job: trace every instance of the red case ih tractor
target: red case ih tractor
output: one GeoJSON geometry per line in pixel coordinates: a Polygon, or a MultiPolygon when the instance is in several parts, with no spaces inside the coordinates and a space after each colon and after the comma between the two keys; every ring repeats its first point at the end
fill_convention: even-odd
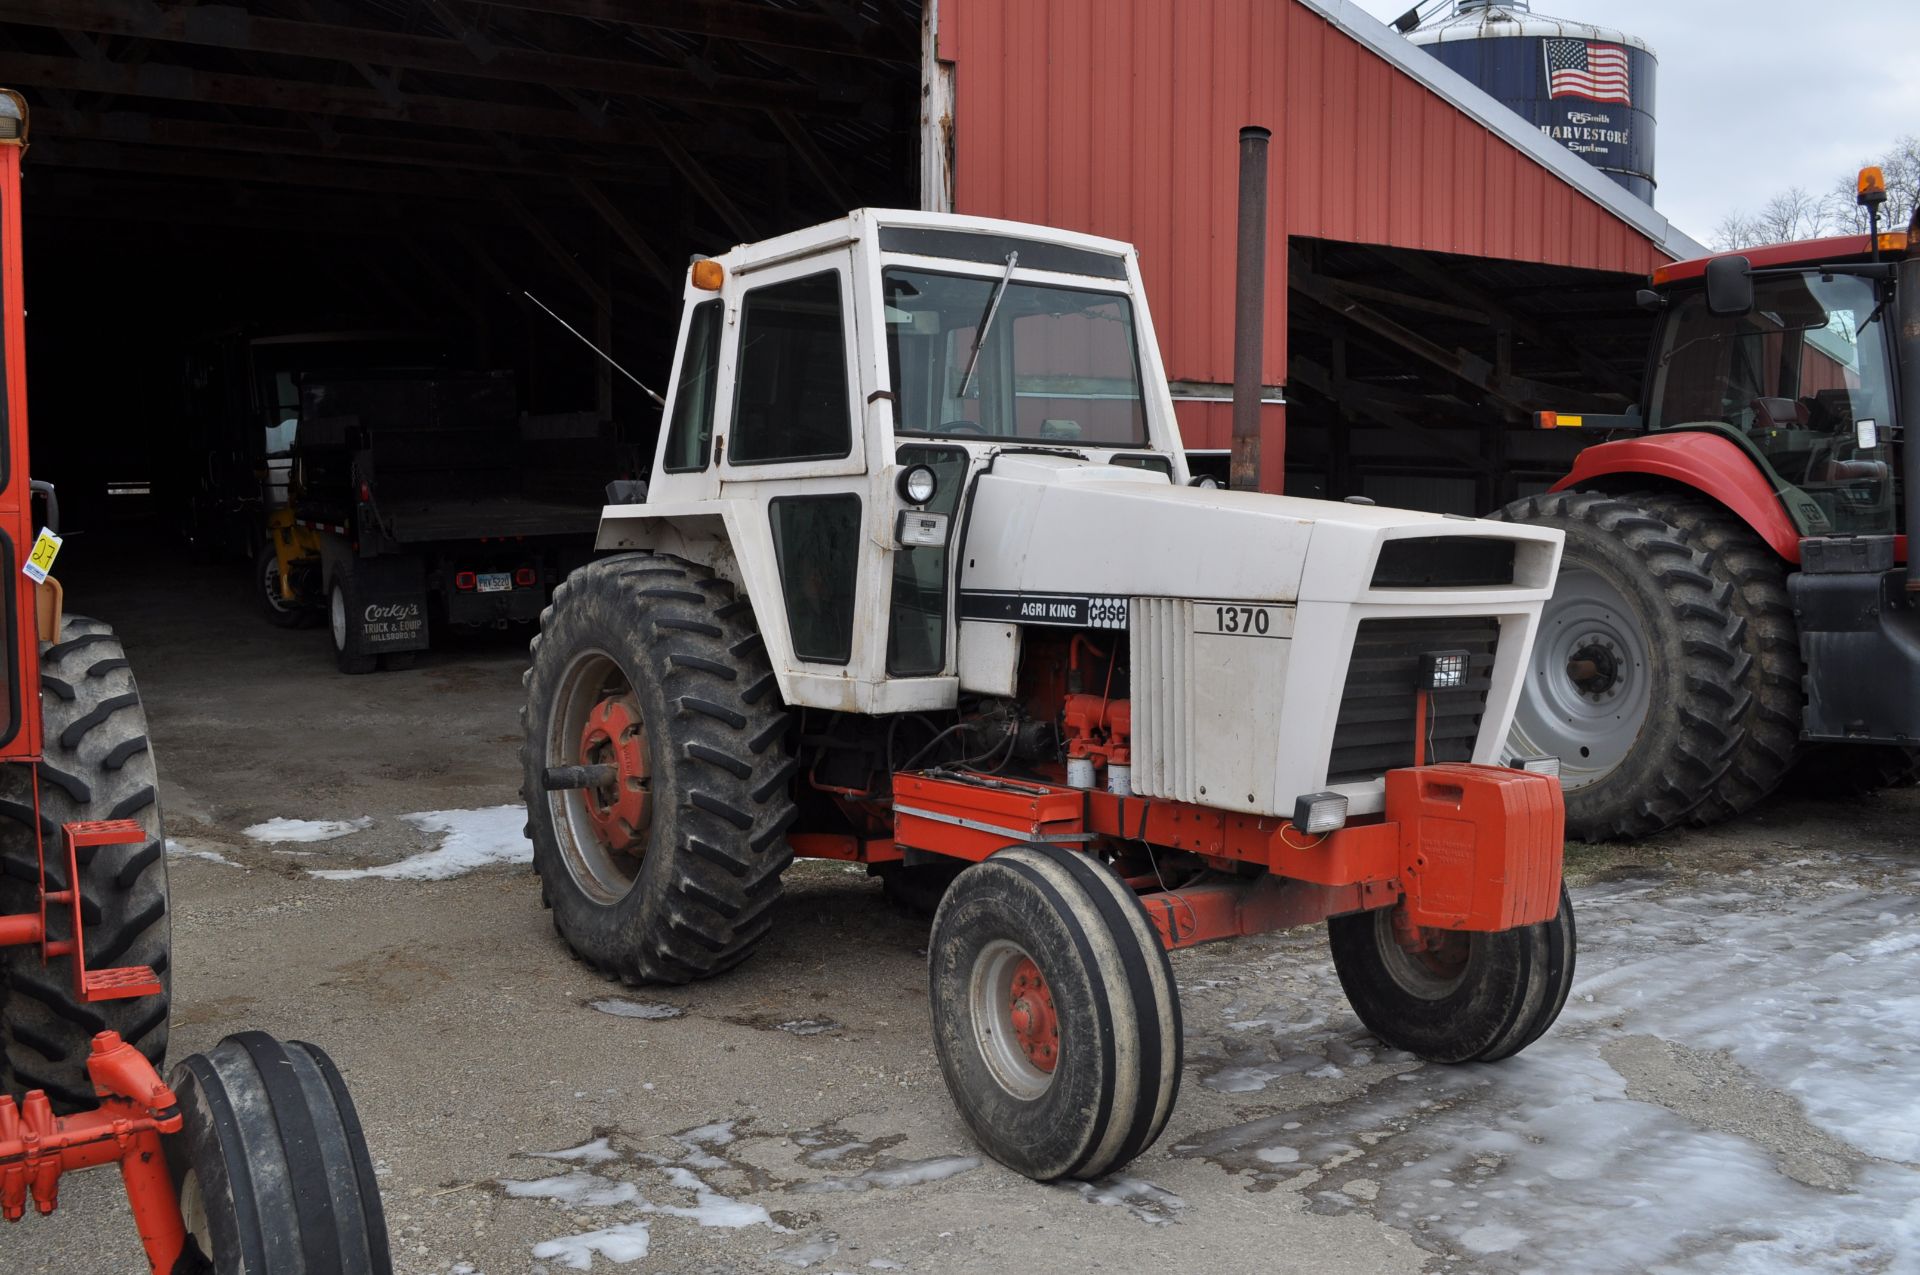
{"type": "Polygon", "coordinates": [[[1858,189],[1874,228],[1869,235],[1785,244],[1661,267],[1640,302],[1658,314],[1640,409],[1626,417],[1542,417],[1542,425],[1644,430],[1644,435],[1589,446],[1551,492],[1512,503],[1502,517],[1566,532],[1565,555],[1514,722],[1513,749],[1559,756],[1571,834],[1593,840],[1646,835],[1685,821],[1706,824],[1742,812],[1773,790],[1798,761],[1811,788],[1853,793],[1912,778],[1920,748],[1920,615],[1906,563],[1920,487],[1920,451],[1906,435],[1920,419],[1920,221],[1903,233],[1879,233],[1876,214],[1886,190],[1878,170],[1865,170],[1858,189]]]}
{"type": "Polygon", "coordinates": [[[391,1270],[379,1193],[354,1108],[338,1070],[318,1047],[245,1031],[159,1075],[168,1037],[170,928],[164,839],[144,713],[122,646],[106,624],[63,612],[62,591],[46,573],[56,550],[57,507],[50,485],[29,480],[20,223],[20,166],[27,139],[26,105],[17,94],[0,89],[0,320],[6,425],[0,461],[0,594],[8,654],[0,692],[0,1217],[16,1223],[29,1207],[53,1213],[63,1173],[117,1163],[152,1275],[386,1275],[391,1270]],[[36,538],[31,498],[45,496],[48,533],[36,538]]]}

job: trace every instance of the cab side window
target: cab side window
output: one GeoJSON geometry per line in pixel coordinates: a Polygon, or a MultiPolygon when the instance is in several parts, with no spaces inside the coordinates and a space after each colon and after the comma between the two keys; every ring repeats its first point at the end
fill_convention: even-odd
{"type": "Polygon", "coordinates": [[[666,473],[703,471],[709,463],[723,305],[717,298],[697,305],[689,322],[687,341],[678,381],[663,462],[666,473]]]}
{"type": "Polygon", "coordinates": [[[750,290],[743,299],[729,458],[735,466],[844,457],[852,450],[852,436],[840,272],[829,271],[750,290]]]}

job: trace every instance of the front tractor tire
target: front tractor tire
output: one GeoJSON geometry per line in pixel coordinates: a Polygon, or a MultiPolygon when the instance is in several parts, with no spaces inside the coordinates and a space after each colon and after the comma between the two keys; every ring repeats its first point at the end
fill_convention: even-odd
{"type": "MultiPolygon", "coordinates": [[[[170,924],[167,875],[155,766],[149,747],[146,717],[123,647],[109,626],[98,621],[68,614],[58,642],[40,646],[44,759],[39,767],[39,815],[52,889],[67,889],[60,828],[67,822],[134,819],[147,833],[139,843],[81,848],[78,863],[89,968],[147,965],[159,976],[163,991],[156,995],[88,1003],[75,995],[72,964],[62,959],[43,965],[37,946],[0,948],[4,1013],[0,1013],[0,1089],[15,1094],[44,1088],[56,1112],[73,1112],[98,1104],[85,1064],[94,1034],[114,1030],[158,1067],[164,1059],[168,1036],[170,992],[170,924]]],[[[0,765],[0,914],[37,911],[40,879],[34,836],[34,794],[29,766],[0,765]]],[[[62,909],[48,909],[55,938],[68,938],[62,909]]]]}
{"type": "Polygon", "coordinates": [[[745,959],[767,931],[790,853],[785,836],[796,816],[791,786],[797,768],[788,739],[790,724],[747,600],[703,567],[670,556],[635,553],[601,559],[575,572],[558,587],[533,642],[523,722],[524,796],[537,871],[557,929],[576,956],[604,972],[630,982],[684,983],[723,972],[745,959]],[[544,778],[551,767],[615,766],[618,778],[605,786],[547,791],[544,778]]]}
{"type": "Polygon", "coordinates": [[[1744,604],[1739,564],[1687,534],[1698,529],[1698,505],[1686,499],[1652,492],[1623,496],[1573,491],[1524,498],[1495,515],[1509,521],[1561,529],[1566,538],[1560,573],[1527,665],[1509,742],[1513,755],[1559,757],[1569,834],[1588,841],[1649,836],[1686,820],[1698,809],[1740,809],[1771,788],[1779,774],[1755,775],[1756,760],[1746,742],[1754,723],[1759,666],[1744,604]]]}
{"type": "Polygon", "coordinates": [[[950,1095],[980,1146],[1002,1164],[1034,1180],[1094,1179],[1116,1171],[1147,1149],[1161,1133],[1178,1096],[1183,1046],[1177,989],[1166,953],[1136,896],[1110,871],[1079,854],[1055,846],[1023,845],[1007,849],[960,873],[939,905],[929,940],[930,1004],[936,1051],[950,1095]]]}
{"type": "Polygon", "coordinates": [[[180,1061],[171,1078],[183,1120],[181,1131],[162,1139],[170,1173],[189,1240],[173,1275],[393,1275],[389,1241],[377,1179],[356,1111],[339,1070],[320,1048],[301,1042],[284,1042],[252,1030],[227,1037],[211,1049],[180,1061]]]}
{"type": "Polygon", "coordinates": [[[1353,1009],[1367,1029],[1387,1045],[1439,1063],[1491,1062],[1516,1054],[1544,1034],[1563,1009],[1575,973],[1576,933],[1571,901],[1563,885],[1557,915],[1546,922],[1504,932],[1471,932],[1396,928],[1396,907],[1334,917],[1328,921],[1329,942],[1338,977],[1353,1009]]]}

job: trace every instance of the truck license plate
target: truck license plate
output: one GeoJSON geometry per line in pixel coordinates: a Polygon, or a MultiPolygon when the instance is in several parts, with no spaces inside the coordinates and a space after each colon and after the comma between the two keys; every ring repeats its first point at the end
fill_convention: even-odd
{"type": "Polygon", "coordinates": [[[483,593],[509,591],[513,588],[512,574],[508,572],[489,572],[477,574],[477,591],[483,593]]]}

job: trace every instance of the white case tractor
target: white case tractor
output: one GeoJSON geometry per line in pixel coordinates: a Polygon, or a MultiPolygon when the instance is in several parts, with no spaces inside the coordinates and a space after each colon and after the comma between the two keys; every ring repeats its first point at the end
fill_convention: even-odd
{"type": "Polygon", "coordinates": [[[1558,531],[1192,485],[1133,250],[1127,244],[1036,226],[940,214],[859,210],[842,219],[694,262],[652,479],[613,485],[598,537],[602,557],[560,586],[533,645],[525,723],[525,793],[543,893],[565,942],[591,965],[627,981],[688,982],[743,961],[774,921],[782,871],[797,854],[867,864],[898,897],[933,905],[929,987],[937,1051],[954,1101],[986,1151],[1034,1179],[1099,1177],[1139,1155],[1164,1128],[1182,1075],[1180,1014],[1169,949],[1324,920],[1342,985],[1363,1025],[1389,1045],[1441,1062],[1500,1059],[1536,1039],[1558,1016],[1574,970],[1574,927],[1561,879],[1563,805],[1551,760],[1503,755],[1521,674],[1561,555],[1558,531]]]}

